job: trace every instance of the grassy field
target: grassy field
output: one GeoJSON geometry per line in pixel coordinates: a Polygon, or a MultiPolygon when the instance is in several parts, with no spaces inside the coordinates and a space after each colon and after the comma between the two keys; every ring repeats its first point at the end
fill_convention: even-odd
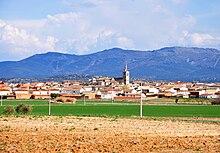
{"type": "MultiPolygon", "coordinates": [[[[65,116],[69,115],[78,116],[139,116],[139,107],[138,103],[133,102],[129,102],[115,101],[112,105],[112,101],[86,101],[86,106],[83,101],[77,101],[77,104],[51,104],[51,115],[56,116],[65,116]]],[[[220,118],[220,106],[203,105],[199,106],[189,105],[143,105],[143,116],[166,117],[211,117],[220,118]]],[[[30,105],[33,107],[33,111],[31,115],[48,115],[48,105],[47,100],[10,100],[6,101],[3,101],[3,106],[0,106],[0,115],[3,115],[3,109],[8,105],[14,105],[15,107],[21,103],[30,105]]]]}

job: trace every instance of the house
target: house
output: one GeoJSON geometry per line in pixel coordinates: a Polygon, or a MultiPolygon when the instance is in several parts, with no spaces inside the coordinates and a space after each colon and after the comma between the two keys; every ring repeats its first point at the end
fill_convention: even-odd
{"type": "Polygon", "coordinates": [[[2,82],[0,84],[0,90],[10,90],[10,86],[9,86],[6,84],[2,82]]]}
{"type": "Polygon", "coordinates": [[[31,95],[28,90],[16,90],[15,89],[14,94],[17,100],[18,99],[30,99],[31,95]]]}
{"type": "Polygon", "coordinates": [[[84,96],[88,99],[95,99],[96,97],[96,93],[94,92],[87,91],[83,91],[82,94],[84,98],[84,96]]]}
{"type": "Polygon", "coordinates": [[[105,86],[113,85],[115,83],[115,79],[114,78],[104,77],[99,77],[101,78],[96,78],[96,80],[93,79],[92,81],[94,82],[95,80],[96,84],[96,85],[100,85],[105,86]]]}
{"type": "Polygon", "coordinates": [[[177,92],[176,88],[173,87],[164,91],[171,93],[176,93],[177,92]]]}
{"type": "MultiPolygon", "coordinates": [[[[60,97],[74,98],[77,99],[82,99],[83,97],[82,95],[72,94],[61,94],[60,97]]],[[[89,97],[84,97],[86,98],[87,98],[89,97]]]]}
{"type": "Polygon", "coordinates": [[[146,99],[154,99],[158,98],[158,94],[150,93],[149,93],[144,94],[146,95],[146,99]]]}
{"type": "Polygon", "coordinates": [[[30,99],[32,95],[33,94],[26,93],[28,94],[24,93],[18,93],[16,94],[15,95],[16,99],[30,99]]]}
{"type": "Polygon", "coordinates": [[[84,91],[91,92],[93,89],[93,87],[91,86],[84,86],[83,89],[84,91]]]}
{"type": "MultiPolygon", "coordinates": [[[[101,92],[101,99],[113,99],[115,95],[111,92],[109,91],[105,92],[101,92]]],[[[97,95],[98,95],[98,94],[97,93],[97,95]]]]}
{"type": "Polygon", "coordinates": [[[192,98],[199,98],[199,94],[200,96],[199,91],[190,91],[189,97],[192,98]]]}
{"type": "Polygon", "coordinates": [[[39,94],[41,95],[33,94],[35,95],[31,95],[30,99],[50,99],[52,97],[49,95],[45,95],[39,94]]]}
{"type": "Polygon", "coordinates": [[[61,94],[80,94],[84,91],[85,91],[82,86],[69,86],[71,87],[66,87],[61,90],[61,94]]]}
{"type": "Polygon", "coordinates": [[[37,83],[36,85],[37,89],[41,89],[44,85],[44,83],[37,83]]]}
{"type": "Polygon", "coordinates": [[[60,94],[60,90],[58,89],[49,89],[48,92],[49,95],[54,94],[60,94]]]}
{"type": "Polygon", "coordinates": [[[205,94],[215,94],[217,90],[218,89],[206,89],[205,92],[205,94]]]}
{"type": "Polygon", "coordinates": [[[149,88],[149,93],[158,94],[159,93],[159,89],[155,88],[149,88]]]}
{"type": "Polygon", "coordinates": [[[21,84],[19,88],[21,90],[29,90],[30,88],[30,83],[25,83],[27,84],[21,84]]]}
{"type": "Polygon", "coordinates": [[[136,90],[132,89],[124,89],[123,91],[125,95],[130,94],[136,94],[138,92],[136,90]]]}
{"type": "Polygon", "coordinates": [[[0,96],[6,95],[10,95],[10,90],[4,89],[0,89],[0,96]]]}
{"type": "Polygon", "coordinates": [[[201,94],[202,95],[205,94],[205,90],[196,90],[192,91],[188,91],[190,92],[189,97],[192,98],[199,98],[201,94]]]}
{"type": "Polygon", "coordinates": [[[15,90],[14,92],[15,96],[17,94],[29,94],[29,90],[15,90]]]}
{"type": "Polygon", "coordinates": [[[49,95],[47,90],[34,90],[30,91],[31,94],[36,95],[49,95]]]}

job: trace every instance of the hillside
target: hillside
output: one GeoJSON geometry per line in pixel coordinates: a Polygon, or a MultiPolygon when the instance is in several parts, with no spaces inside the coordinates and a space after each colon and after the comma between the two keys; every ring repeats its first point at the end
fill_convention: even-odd
{"type": "Polygon", "coordinates": [[[125,64],[127,63],[132,78],[145,78],[151,80],[166,80],[175,81],[179,80],[184,81],[220,81],[220,51],[215,49],[197,48],[171,47],[151,51],[142,51],[124,50],[119,48],[115,48],[98,52],[96,53],[85,55],[75,55],[52,52],[41,54],[37,54],[20,61],[14,61],[0,62],[0,67],[1,71],[0,78],[5,77],[34,78],[40,78],[58,75],[79,74],[101,75],[120,77],[125,64]]]}

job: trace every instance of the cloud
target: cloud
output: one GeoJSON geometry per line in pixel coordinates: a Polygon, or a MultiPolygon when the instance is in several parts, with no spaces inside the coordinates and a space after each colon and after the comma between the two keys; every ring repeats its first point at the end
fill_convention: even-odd
{"type": "Polygon", "coordinates": [[[6,24],[3,20],[0,19],[0,28],[4,27],[6,24]]]}
{"type": "Polygon", "coordinates": [[[82,8],[86,8],[97,7],[95,6],[99,5],[103,3],[103,0],[61,0],[61,2],[62,4],[70,7],[79,9],[82,8]]]}
{"type": "Polygon", "coordinates": [[[28,19],[30,20],[23,20],[21,19],[19,20],[15,19],[17,20],[12,20],[6,21],[4,21],[8,23],[7,24],[11,25],[17,28],[22,29],[29,30],[30,28],[33,32],[33,29],[39,29],[44,27],[45,25],[46,20],[44,19],[32,20],[28,19]]]}
{"type": "Polygon", "coordinates": [[[179,39],[179,43],[182,45],[187,46],[192,46],[203,47],[216,48],[220,48],[220,37],[213,36],[209,34],[199,33],[190,33],[187,31],[183,31],[183,36],[179,39]]]}
{"type": "Polygon", "coordinates": [[[24,57],[36,53],[48,51],[55,51],[79,54],[85,54],[108,48],[118,47],[131,49],[146,50],[156,49],[166,46],[200,46],[202,47],[211,46],[220,48],[219,43],[219,37],[209,33],[208,30],[203,30],[203,33],[197,32],[198,18],[187,11],[176,12],[178,5],[183,9],[185,5],[181,5],[190,1],[186,0],[167,0],[165,3],[164,0],[142,0],[138,1],[130,0],[104,0],[62,0],[62,5],[68,8],[69,12],[64,11],[56,14],[47,14],[44,18],[33,20],[10,20],[0,21],[0,38],[1,48],[6,51],[13,53],[19,52],[24,57]]]}
{"type": "Polygon", "coordinates": [[[12,57],[19,58],[38,52],[41,52],[54,50],[54,46],[56,41],[58,41],[55,38],[50,36],[46,37],[46,39],[42,39],[35,35],[36,34],[29,33],[25,30],[23,29],[19,29],[15,27],[8,24],[2,20],[0,20],[0,44],[4,50],[1,50],[1,52],[4,56],[4,53],[11,54],[12,57]]]}
{"type": "Polygon", "coordinates": [[[61,51],[65,52],[67,51],[71,53],[80,54],[90,53],[95,51],[113,47],[117,46],[119,47],[126,48],[133,47],[132,40],[130,39],[118,30],[116,30],[112,27],[97,23],[94,23],[94,19],[89,16],[94,13],[88,14],[90,15],[86,14],[71,12],[68,13],[52,15],[48,15],[47,18],[44,29],[44,33],[50,34],[57,38],[59,38],[59,42],[57,43],[55,49],[61,51]]]}
{"type": "Polygon", "coordinates": [[[219,39],[215,38],[212,36],[208,34],[204,34],[194,33],[192,34],[191,35],[191,39],[193,44],[197,45],[201,45],[200,46],[204,44],[205,43],[210,43],[210,42],[218,40],[219,39]]]}
{"type": "Polygon", "coordinates": [[[173,3],[180,4],[184,3],[188,0],[168,0],[171,1],[173,3]]]}

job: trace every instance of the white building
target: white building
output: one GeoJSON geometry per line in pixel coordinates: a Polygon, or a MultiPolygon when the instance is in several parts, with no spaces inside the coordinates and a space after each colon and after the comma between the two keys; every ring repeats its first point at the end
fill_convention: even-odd
{"type": "Polygon", "coordinates": [[[129,85],[129,72],[126,64],[124,71],[123,72],[123,80],[125,85],[129,85]]]}

